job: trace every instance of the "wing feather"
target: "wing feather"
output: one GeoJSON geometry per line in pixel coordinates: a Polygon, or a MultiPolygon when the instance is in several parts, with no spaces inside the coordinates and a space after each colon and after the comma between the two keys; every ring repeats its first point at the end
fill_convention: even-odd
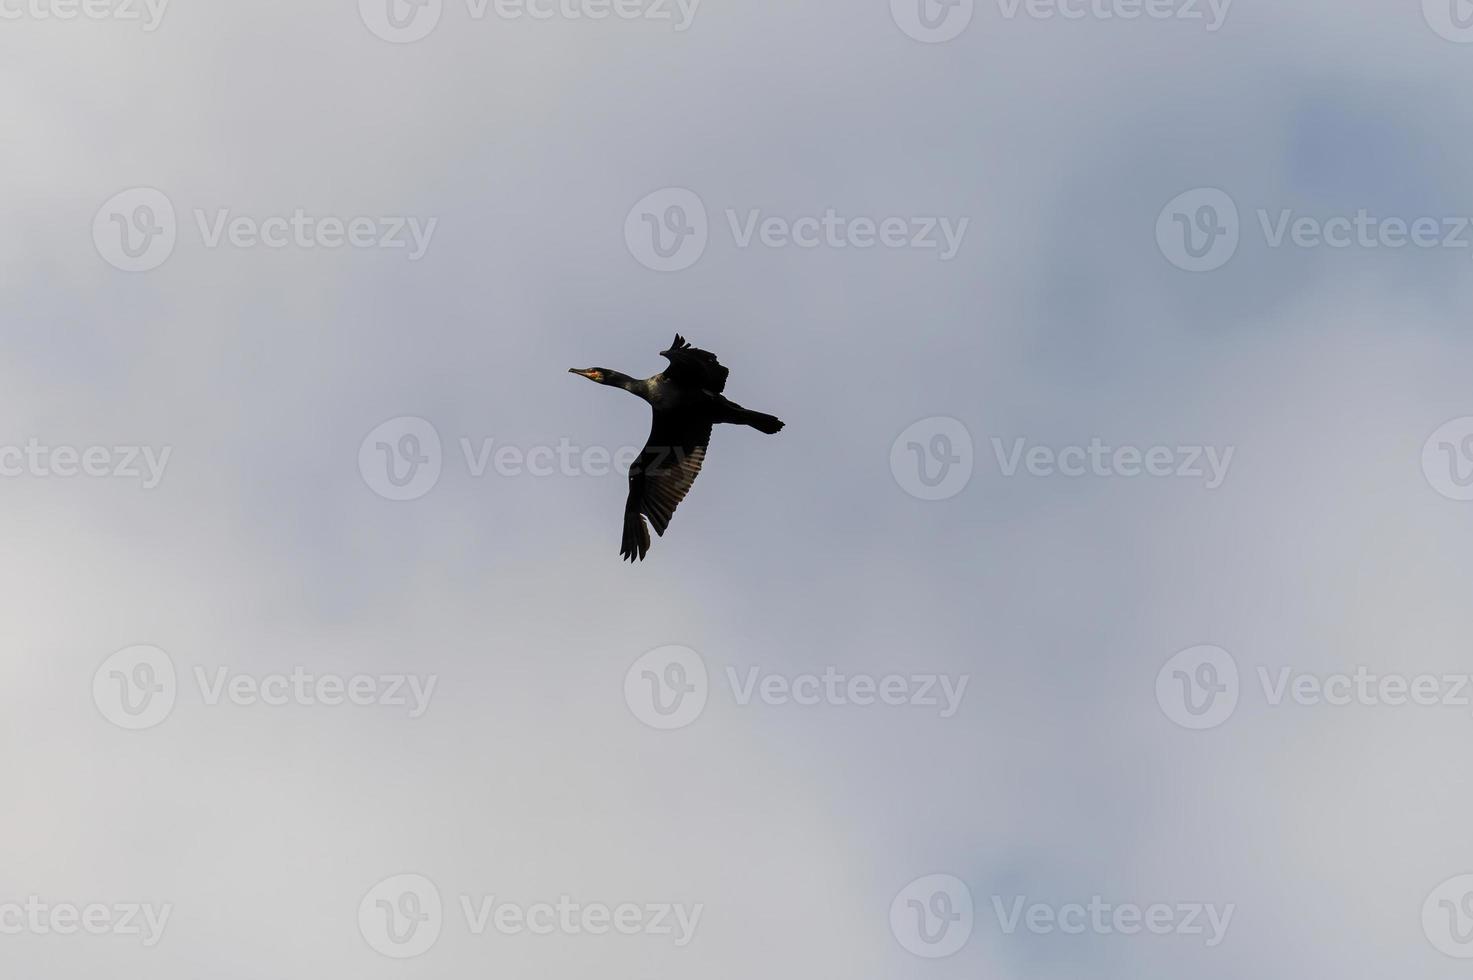
{"type": "Polygon", "coordinates": [[[710,439],[711,423],[685,419],[674,413],[656,411],[649,440],[630,468],[623,555],[627,559],[643,558],[648,546],[648,534],[644,531],[642,518],[647,519],[657,535],[663,535],[679,505],[684,499],[700,472],[710,439]],[[637,532],[630,526],[631,520],[638,522],[637,532]]]}
{"type": "Polygon", "coordinates": [[[661,353],[670,363],[670,368],[665,372],[666,376],[682,386],[702,389],[718,394],[723,391],[730,371],[720,364],[716,356],[710,352],[695,348],[678,333],[671,348],[661,353]]]}

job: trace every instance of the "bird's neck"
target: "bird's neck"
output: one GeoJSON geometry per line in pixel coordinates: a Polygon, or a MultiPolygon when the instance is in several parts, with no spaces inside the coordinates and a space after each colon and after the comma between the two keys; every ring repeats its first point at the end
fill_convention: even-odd
{"type": "Polygon", "coordinates": [[[649,381],[645,379],[637,379],[612,370],[605,372],[605,384],[611,386],[618,387],[635,394],[647,401],[650,399],[649,381]]]}

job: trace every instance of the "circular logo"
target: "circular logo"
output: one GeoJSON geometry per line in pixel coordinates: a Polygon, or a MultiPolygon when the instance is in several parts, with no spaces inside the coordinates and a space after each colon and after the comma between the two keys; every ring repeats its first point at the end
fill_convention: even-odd
{"type": "Polygon", "coordinates": [[[1473,0],[1423,0],[1422,5],[1424,18],[1432,29],[1444,39],[1458,43],[1473,43],[1473,0]]]}
{"type": "Polygon", "coordinates": [[[626,673],[624,681],[624,694],[627,705],[636,718],[650,727],[661,730],[672,730],[688,726],[702,714],[708,698],[709,686],[706,667],[700,655],[691,648],[680,646],[664,646],[648,652],[636,660],[626,673]]]}
{"type": "Polygon", "coordinates": [[[636,203],[626,217],[624,232],[626,246],[631,255],[644,266],[654,271],[667,272],[681,271],[694,265],[703,255],[709,239],[708,216],[702,199],[689,189],[671,187],[653,192],[636,203]]]}
{"type": "Polygon", "coordinates": [[[969,940],[974,924],[974,910],[972,894],[965,882],[950,874],[933,874],[918,878],[902,888],[892,901],[889,915],[891,931],[898,943],[909,952],[919,957],[931,959],[947,957],[959,951],[969,940]]]}
{"type": "Polygon", "coordinates": [[[443,0],[359,0],[360,15],[364,23],[375,36],[392,43],[410,43],[418,41],[429,35],[439,23],[443,10],[443,0]]]}
{"type": "Polygon", "coordinates": [[[442,902],[437,888],[428,878],[417,874],[400,874],[384,879],[372,887],[361,900],[358,913],[360,933],[371,948],[382,955],[397,959],[406,959],[418,956],[429,950],[439,938],[443,923],[442,902]]]}
{"type": "Polygon", "coordinates": [[[1191,272],[1208,272],[1222,267],[1236,254],[1240,241],[1240,217],[1235,202],[1224,191],[1213,188],[1198,188],[1179,195],[1166,205],[1159,215],[1156,227],[1157,243],[1163,255],[1176,267],[1191,272]]]}
{"type": "Polygon", "coordinates": [[[1216,727],[1227,721],[1235,711],[1239,698],[1239,672],[1234,658],[1224,649],[1209,645],[1200,645],[1176,653],[1159,671],[1156,680],[1156,698],[1161,709],[1170,720],[1183,728],[1200,731],[1216,727]]]}
{"type": "Polygon", "coordinates": [[[95,214],[92,229],[94,245],[103,259],[116,268],[128,272],[145,272],[161,266],[171,255],[177,242],[177,223],[174,208],[169,198],[156,188],[138,187],[120,192],[106,201],[95,214]]]}
{"type": "Polygon", "coordinates": [[[1427,897],[1422,908],[1422,923],[1425,936],[1434,947],[1447,956],[1462,959],[1473,958],[1473,874],[1462,874],[1449,879],[1436,887],[1427,897]]]}
{"type": "Polygon", "coordinates": [[[438,483],[442,468],[442,448],[438,433],[432,424],[423,418],[406,416],[388,420],[371,431],[361,443],[358,456],[359,470],[365,483],[379,496],[392,501],[410,501],[425,496],[438,483]]]}
{"type": "Polygon", "coordinates": [[[149,645],[135,645],[115,652],[102,663],[94,674],[92,688],[93,700],[99,711],[109,722],[128,730],[141,730],[151,728],[163,722],[171,712],[177,699],[177,679],[173,661],[161,648],[149,645]]]}
{"type": "Polygon", "coordinates": [[[1423,472],[1432,488],[1446,498],[1458,501],[1473,501],[1473,417],[1463,417],[1447,422],[1432,433],[1424,444],[1421,457],[1423,472]]]}
{"type": "Polygon", "coordinates": [[[957,496],[968,484],[973,474],[974,448],[970,433],[961,421],[949,417],[931,417],[912,424],[895,439],[890,452],[890,467],[895,480],[905,492],[916,498],[929,501],[938,501],[957,496]]]}
{"type": "Polygon", "coordinates": [[[892,17],[901,30],[915,40],[927,43],[942,43],[955,39],[970,25],[974,14],[974,0],[890,0],[892,17]]]}

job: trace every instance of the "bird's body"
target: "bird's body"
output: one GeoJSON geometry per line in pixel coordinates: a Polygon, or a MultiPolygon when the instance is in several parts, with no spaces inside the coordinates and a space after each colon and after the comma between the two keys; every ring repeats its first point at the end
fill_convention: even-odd
{"type": "Polygon", "coordinates": [[[629,492],[625,509],[621,555],[630,562],[644,558],[651,544],[646,521],[662,536],[675,510],[690,489],[703,464],[714,424],[745,424],[770,435],[782,429],[784,424],[774,416],[747,410],[722,395],[729,372],[711,353],[692,347],[678,334],[672,347],[661,354],[671,362],[667,370],[647,379],[638,379],[603,368],[569,370],[604,385],[623,388],[650,403],[653,417],[650,438],[629,471],[629,492]]]}

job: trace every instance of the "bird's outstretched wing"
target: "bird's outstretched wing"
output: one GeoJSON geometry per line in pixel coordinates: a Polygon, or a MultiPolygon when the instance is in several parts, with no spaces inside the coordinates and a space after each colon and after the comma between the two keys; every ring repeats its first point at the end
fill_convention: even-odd
{"type": "Polygon", "coordinates": [[[671,348],[660,353],[670,361],[670,367],[664,374],[680,385],[707,390],[713,393],[723,392],[729,373],[728,369],[721,365],[714,354],[693,347],[678,333],[671,348]]]}
{"type": "Polygon", "coordinates": [[[711,434],[711,423],[685,418],[676,413],[656,411],[649,440],[629,470],[629,492],[625,509],[621,554],[627,561],[642,560],[651,545],[645,517],[658,535],[663,535],[676,509],[684,498],[700,472],[711,434]]]}

